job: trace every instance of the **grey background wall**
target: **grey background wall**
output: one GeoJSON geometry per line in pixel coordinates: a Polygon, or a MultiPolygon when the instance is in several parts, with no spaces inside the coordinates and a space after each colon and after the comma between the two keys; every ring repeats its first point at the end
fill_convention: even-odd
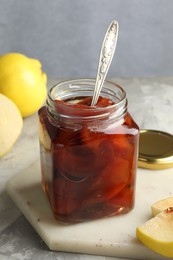
{"type": "Polygon", "coordinates": [[[59,78],[80,77],[94,77],[96,73],[101,44],[105,33],[110,22],[115,19],[119,22],[120,28],[117,48],[115,56],[108,75],[110,77],[116,76],[120,77],[143,76],[168,76],[173,75],[173,0],[0,0],[0,55],[9,52],[20,52],[32,57],[38,58],[42,62],[43,66],[49,77],[59,78]]]}

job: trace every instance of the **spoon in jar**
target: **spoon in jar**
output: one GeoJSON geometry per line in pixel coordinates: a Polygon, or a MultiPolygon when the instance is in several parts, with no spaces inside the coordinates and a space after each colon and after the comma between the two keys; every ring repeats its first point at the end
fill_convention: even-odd
{"type": "Polygon", "coordinates": [[[94,90],[93,97],[91,102],[91,106],[95,106],[97,104],[100,93],[103,85],[109,68],[116,48],[118,35],[118,28],[119,30],[118,22],[116,21],[112,21],[106,33],[102,44],[99,61],[98,69],[97,73],[96,82],[94,90]]]}

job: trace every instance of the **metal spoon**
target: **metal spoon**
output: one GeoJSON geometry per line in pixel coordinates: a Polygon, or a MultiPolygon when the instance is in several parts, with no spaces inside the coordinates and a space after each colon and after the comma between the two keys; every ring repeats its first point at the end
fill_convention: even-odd
{"type": "Polygon", "coordinates": [[[91,104],[91,106],[95,106],[96,105],[103,85],[109,68],[115,51],[117,42],[118,34],[118,27],[119,29],[118,22],[116,21],[112,21],[105,35],[102,45],[100,54],[99,63],[97,74],[95,87],[93,96],[91,104]]]}

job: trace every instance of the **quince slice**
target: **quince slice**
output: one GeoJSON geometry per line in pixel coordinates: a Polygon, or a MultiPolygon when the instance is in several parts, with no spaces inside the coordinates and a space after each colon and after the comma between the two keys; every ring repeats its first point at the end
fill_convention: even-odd
{"type": "Polygon", "coordinates": [[[50,151],[51,149],[51,140],[48,134],[46,128],[45,130],[45,126],[43,122],[42,123],[40,119],[39,118],[38,124],[39,138],[40,142],[44,147],[46,150],[50,151]]]}
{"type": "Polygon", "coordinates": [[[160,213],[156,216],[138,227],[137,226],[136,234],[138,239],[145,245],[154,251],[161,255],[172,258],[173,256],[173,207],[169,207],[169,208],[160,213]]]}
{"type": "Polygon", "coordinates": [[[152,214],[153,217],[160,213],[166,209],[170,207],[173,207],[173,197],[170,197],[163,199],[156,202],[151,206],[151,210],[152,214]]]}

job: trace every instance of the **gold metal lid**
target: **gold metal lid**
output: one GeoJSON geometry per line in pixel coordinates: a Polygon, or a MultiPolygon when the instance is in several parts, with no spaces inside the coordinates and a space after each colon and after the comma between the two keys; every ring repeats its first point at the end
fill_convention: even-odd
{"type": "Polygon", "coordinates": [[[138,167],[152,169],[163,169],[173,167],[173,135],[161,131],[153,130],[140,130],[139,152],[138,163],[138,167]]]}

